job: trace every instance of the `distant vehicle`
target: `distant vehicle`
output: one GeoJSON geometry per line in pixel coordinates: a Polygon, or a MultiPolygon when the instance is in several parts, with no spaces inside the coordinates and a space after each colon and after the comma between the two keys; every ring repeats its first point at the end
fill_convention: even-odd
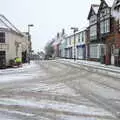
{"type": "Polygon", "coordinates": [[[44,61],[45,60],[53,60],[53,57],[49,55],[45,55],[44,61]]]}

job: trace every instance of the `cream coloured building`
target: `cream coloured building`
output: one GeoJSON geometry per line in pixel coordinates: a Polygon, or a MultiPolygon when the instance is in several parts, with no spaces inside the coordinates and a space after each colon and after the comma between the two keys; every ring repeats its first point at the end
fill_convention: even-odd
{"type": "Polygon", "coordinates": [[[23,61],[23,62],[27,61],[28,55],[30,55],[31,47],[31,42],[32,41],[28,40],[28,34],[24,33],[23,33],[14,26],[5,16],[0,14],[0,67],[5,66],[9,66],[10,60],[14,60],[16,57],[20,57],[23,61]]]}
{"type": "Polygon", "coordinates": [[[23,57],[27,57],[27,54],[29,54],[29,49],[30,41],[29,43],[27,35],[20,33],[16,32],[16,31],[5,28],[0,28],[0,66],[4,65],[4,63],[7,67],[9,65],[9,61],[15,59],[15,57],[21,57],[19,58],[23,59],[23,57]]]}

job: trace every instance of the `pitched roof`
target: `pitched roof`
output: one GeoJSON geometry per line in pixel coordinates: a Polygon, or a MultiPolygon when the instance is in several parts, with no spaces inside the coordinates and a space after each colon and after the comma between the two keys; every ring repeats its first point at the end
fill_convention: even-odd
{"type": "Polygon", "coordinates": [[[114,2],[112,8],[114,8],[118,6],[120,6],[120,0],[114,0],[114,2]]]}
{"type": "Polygon", "coordinates": [[[119,0],[115,0],[112,7],[112,15],[114,18],[118,20],[119,18],[120,20],[120,15],[119,11],[118,11],[115,9],[118,4],[119,6],[120,2],[119,0]]]}
{"type": "Polygon", "coordinates": [[[95,13],[97,14],[99,9],[99,5],[95,4],[92,4],[92,7],[95,13]]]}
{"type": "Polygon", "coordinates": [[[88,15],[88,19],[89,19],[92,12],[93,10],[95,14],[97,14],[99,9],[99,5],[97,4],[92,4],[88,15]]]}
{"type": "Polygon", "coordinates": [[[105,0],[105,1],[109,7],[112,7],[114,0],[105,0]]]}
{"type": "Polygon", "coordinates": [[[23,36],[23,33],[10,22],[4,15],[0,14],[0,28],[3,28],[7,30],[8,28],[9,31],[13,31],[23,36]]]}

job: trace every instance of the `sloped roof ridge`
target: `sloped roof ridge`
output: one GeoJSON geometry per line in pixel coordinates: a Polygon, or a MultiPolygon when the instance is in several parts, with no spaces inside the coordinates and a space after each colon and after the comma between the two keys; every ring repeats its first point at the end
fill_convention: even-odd
{"type": "Polygon", "coordinates": [[[112,6],[114,2],[114,0],[105,0],[105,1],[109,7],[113,7],[112,6]]]}
{"type": "Polygon", "coordinates": [[[97,4],[91,4],[91,6],[96,6],[96,7],[101,5],[97,4]]]}

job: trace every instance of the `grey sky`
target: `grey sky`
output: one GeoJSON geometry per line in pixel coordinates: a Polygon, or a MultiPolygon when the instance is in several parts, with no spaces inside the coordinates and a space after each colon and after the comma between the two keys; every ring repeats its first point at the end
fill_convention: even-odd
{"type": "Polygon", "coordinates": [[[100,0],[1,0],[0,8],[1,14],[3,14],[17,27],[22,31],[27,31],[27,24],[31,23],[34,24],[34,28],[31,29],[32,37],[33,49],[36,51],[40,50],[44,48],[46,42],[56,35],[57,32],[61,31],[62,28],[65,28],[67,33],[71,31],[69,30],[71,26],[75,26],[81,28],[85,27],[87,24],[87,18],[90,7],[90,6],[92,3],[97,4],[95,3],[100,3],[100,0]]]}

